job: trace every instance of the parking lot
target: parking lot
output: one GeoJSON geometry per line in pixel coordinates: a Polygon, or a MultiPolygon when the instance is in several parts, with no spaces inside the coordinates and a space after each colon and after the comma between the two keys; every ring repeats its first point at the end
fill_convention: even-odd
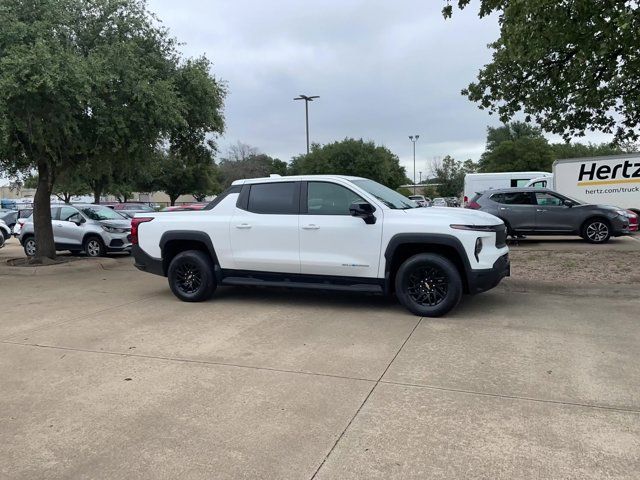
{"type": "Polygon", "coordinates": [[[467,298],[448,316],[435,319],[414,317],[392,300],[376,296],[302,292],[280,289],[221,288],[209,303],[180,303],[170,292],[165,279],[139,273],[129,256],[79,260],[47,267],[9,267],[5,260],[23,255],[15,239],[0,251],[0,286],[2,294],[0,321],[0,477],[12,479],[60,478],[123,479],[148,478],[281,478],[285,479],[458,478],[517,479],[532,478],[637,478],[640,467],[640,281],[637,266],[640,251],[640,236],[595,246],[569,239],[525,239],[512,247],[513,275],[493,291],[467,298]]]}

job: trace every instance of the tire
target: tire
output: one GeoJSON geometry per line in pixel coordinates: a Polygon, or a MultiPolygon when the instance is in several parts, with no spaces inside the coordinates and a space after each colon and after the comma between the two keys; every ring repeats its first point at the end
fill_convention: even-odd
{"type": "Polygon", "coordinates": [[[83,250],[88,257],[95,258],[104,256],[106,252],[106,249],[103,242],[99,237],[95,236],[90,236],[85,239],[83,246],[83,250]]]}
{"type": "Polygon", "coordinates": [[[0,248],[4,247],[5,241],[4,235],[0,235],[0,248]]]}
{"type": "Polygon", "coordinates": [[[167,274],[170,288],[176,297],[185,302],[200,302],[209,299],[213,294],[217,287],[217,283],[214,273],[214,266],[209,256],[202,251],[194,250],[189,250],[180,253],[174,257],[169,266],[167,274]]]}
{"type": "Polygon", "coordinates": [[[601,244],[608,242],[611,235],[611,229],[609,224],[606,220],[599,218],[595,218],[587,221],[583,226],[581,234],[583,239],[590,243],[601,244]]]}
{"type": "Polygon", "coordinates": [[[25,254],[27,257],[31,257],[35,256],[37,249],[37,247],[36,242],[34,237],[28,237],[27,239],[23,241],[23,247],[25,254]]]}
{"type": "Polygon", "coordinates": [[[515,237],[517,235],[515,231],[511,228],[510,224],[508,221],[501,217],[497,217],[501,219],[505,225],[506,231],[507,236],[515,237]]]}
{"type": "Polygon", "coordinates": [[[427,317],[437,317],[446,314],[458,304],[462,296],[463,290],[461,275],[453,262],[441,255],[429,253],[415,255],[406,260],[398,269],[395,279],[395,291],[400,303],[415,315],[427,317]]]}

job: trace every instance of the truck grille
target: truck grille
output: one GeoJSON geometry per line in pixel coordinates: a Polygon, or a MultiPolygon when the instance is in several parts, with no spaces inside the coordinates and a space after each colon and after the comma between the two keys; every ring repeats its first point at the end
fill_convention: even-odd
{"type": "Polygon", "coordinates": [[[496,236],[495,243],[496,248],[502,248],[506,246],[506,238],[507,240],[506,228],[504,225],[500,225],[495,227],[496,236]]]}

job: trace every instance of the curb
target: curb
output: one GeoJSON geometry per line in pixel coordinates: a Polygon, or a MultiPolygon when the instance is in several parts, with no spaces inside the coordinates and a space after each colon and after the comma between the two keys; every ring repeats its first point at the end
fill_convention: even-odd
{"type": "Polygon", "coordinates": [[[117,260],[112,258],[103,258],[97,259],[84,258],[65,263],[53,265],[28,267],[24,266],[17,267],[8,265],[6,262],[12,259],[2,259],[0,266],[0,276],[42,276],[87,271],[96,270],[100,270],[112,267],[118,264],[117,260]]]}

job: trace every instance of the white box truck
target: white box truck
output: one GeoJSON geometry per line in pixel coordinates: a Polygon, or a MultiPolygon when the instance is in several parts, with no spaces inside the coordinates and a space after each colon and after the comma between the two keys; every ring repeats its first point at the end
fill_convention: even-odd
{"type": "Polygon", "coordinates": [[[466,207],[469,200],[477,193],[491,189],[518,187],[524,187],[534,178],[548,177],[552,173],[539,171],[527,171],[523,172],[508,172],[486,173],[474,173],[465,175],[464,184],[464,195],[463,202],[466,207]]]}
{"type": "Polygon", "coordinates": [[[611,205],[630,210],[640,214],[640,153],[622,155],[591,157],[556,160],[553,165],[553,177],[542,177],[531,180],[527,186],[550,188],[560,193],[591,204],[611,205]]]}

